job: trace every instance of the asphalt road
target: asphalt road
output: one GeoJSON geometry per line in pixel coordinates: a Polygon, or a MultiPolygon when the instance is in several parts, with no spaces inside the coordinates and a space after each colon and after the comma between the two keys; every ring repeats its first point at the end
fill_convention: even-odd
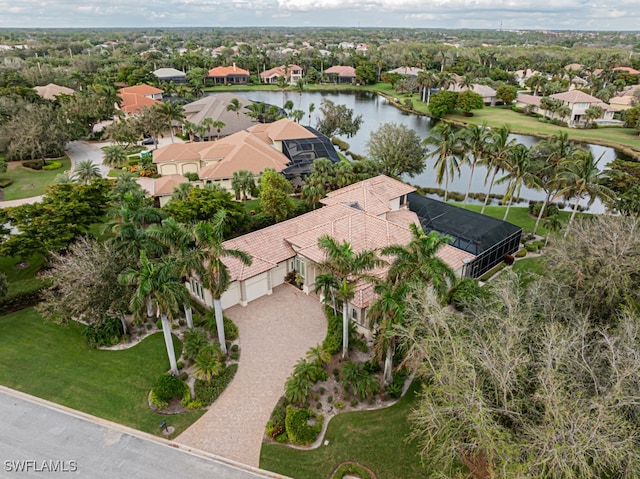
{"type": "Polygon", "coordinates": [[[75,477],[97,479],[151,479],[174,478],[243,479],[284,478],[276,474],[245,466],[168,441],[50,403],[0,386],[0,478],[20,478],[75,477]]]}

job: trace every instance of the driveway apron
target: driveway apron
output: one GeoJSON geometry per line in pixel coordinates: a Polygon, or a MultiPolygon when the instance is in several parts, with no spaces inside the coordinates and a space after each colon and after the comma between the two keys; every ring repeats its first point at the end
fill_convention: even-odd
{"type": "Polygon", "coordinates": [[[272,295],[259,298],[245,307],[236,306],[225,311],[225,315],[232,319],[238,327],[240,342],[240,358],[238,370],[232,382],[204,415],[177,438],[175,441],[252,466],[258,466],[261,446],[266,424],[274,407],[284,391],[284,384],[299,359],[304,358],[308,349],[322,342],[326,334],[326,319],[321,305],[316,298],[305,294],[293,286],[286,284],[275,288],[272,295]]]}

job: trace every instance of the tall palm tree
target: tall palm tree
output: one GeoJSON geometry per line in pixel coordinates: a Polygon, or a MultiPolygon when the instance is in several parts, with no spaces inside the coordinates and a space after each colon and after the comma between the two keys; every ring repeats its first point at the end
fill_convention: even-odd
{"type": "Polygon", "coordinates": [[[514,197],[519,199],[521,190],[523,184],[528,185],[534,184],[533,177],[533,173],[531,169],[531,161],[529,148],[521,144],[517,144],[510,152],[505,163],[505,169],[508,175],[498,180],[499,182],[508,181],[508,185],[504,199],[509,199],[504,214],[503,221],[507,220],[510,208],[513,202],[514,197]]]}
{"type": "Polygon", "coordinates": [[[491,131],[488,153],[485,159],[489,168],[487,175],[491,172],[491,179],[490,183],[481,212],[483,215],[490,197],[497,173],[504,168],[504,164],[511,150],[516,144],[515,139],[509,139],[510,128],[507,124],[491,131]]]}
{"type": "Polygon", "coordinates": [[[490,131],[485,121],[480,125],[469,125],[462,130],[462,146],[465,153],[465,160],[469,163],[471,168],[467,188],[463,202],[463,205],[467,203],[471,187],[475,169],[478,162],[482,162],[486,154],[487,141],[490,131]]]}
{"type": "Polygon", "coordinates": [[[103,152],[104,150],[103,164],[110,167],[115,169],[124,166],[128,159],[125,149],[119,145],[113,145],[104,147],[103,152]]]}
{"type": "Polygon", "coordinates": [[[207,140],[211,140],[211,129],[214,125],[215,121],[214,119],[210,117],[206,117],[200,122],[200,126],[206,128],[207,138],[207,140]]]}
{"type": "Polygon", "coordinates": [[[430,103],[431,89],[436,86],[438,82],[438,78],[435,72],[428,70],[423,70],[419,72],[416,80],[420,88],[420,97],[422,102],[426,102],[427,106],[430,103]]]}
{"type": "Polygon", "coordinates": [[[338,287],[335,291],[336,297],[343,301],[343,346],[342,357],[346,358],[348,353],[349,327],[348,305],[350,300],[353,299],[356,280],[362,277],[364,273],[383,263],[377,256],[375,250],[366,250],[356,253],[349,242],[339,243],[327,234],[318,239],[318,245],[324,251],[325,261],[319,265],[323,274],[329,274],[333,276],[338,287]]]}
{"type": "Polygon", "coordinates": [[[169,130],[171,138],[171,142],[174,143],[173,121],[181,122],[185,119],[183,106],[177,103],[168,101],[153,107],[157,112],[163,123],[169,130]]]}
{"type": "Polygon", "coordinates": [[[92,160],[88,159],[80,162],[75,166],[74,173],[74,177],[77,181],[85,184],[89,184],[93,179],[102,177],[99,166],[95,164],[92,160]]]}
{"type": "Polygon", "coordinates": [[[569,161],[564,164],[562,170],[559,174],[562,182],[566,185],[559,193],[568,198],[573,198],[575,202],[564,236],[566,237],[574,220],[579,204],[580,199],[586,196],[589,198],[587,206],[591,206],[596,199],[600,199],[604,202],[612,202],[615,197],[615,193],[603,184],[607,174],[598,168],[598,163],[602,158],[603,154],[596,160],[590,150],[581,150],[574,160],[569,161]]]}
{"type": "Polygon", "coordinates": [[[247,200],[248,196],[255,188],[255,182],[254,178],[253,173],[247,170],[239,170],[234,172],[233,171],[232,182],[232,187],[235,193],[237,199],[242,199],[243,202],[247,200]]]}
{"type": "Polygon", "coordinates": [[[312,114],[315,110],[315,105],[313,102],[309,104],[308,110],[309,126],[311,126],[311,120],[312,114]]]}
{"type": "Polygon", "coordinates": [[[219,120],[215,120],[212,124],[212,128],[216,128],[217,136],[217,140],[219,140],[221,131],[226,125],[223,121],[219,120]]]}
{"type": "Polygon", "coordinates": [[[227,211],[219,210],[214,217],[211,222],[200,222],[195,225],[193,230],[196,247],[203,252],[204,266],[201,272],[201,277],[205,287],[209,289],[212,294],[214,305],[214,310],[220,346],[224,354],[227,354],[221,298],[222,294],[227,290],[230,284],[230,278],[228,269],[223,260],[227,258],[232,258],[248,266],[252,264],[251,256],[242,250],[225,248],[223,235],[227,211]]]}
{"type": "Polygon", "coordinates": [[[167,256],[154,262],[148,259],[144,249],[140,254],[138,269],[130,269],[122,273],[120,280],[122,284],[135,285],[136,289],[130,301],[130,307],[134,313],[140,314],[150,302],[155,306],[156,316],[160,318],[172,374],[177,375],[178,371],[172,338],[170,321],[177,310],[179,305],[188,300],[188,292],[179,275],[177,262],[171,256],[167,256]]]}
{"type": "Polygon", "coordinates": [[[441,247],[449,243],[449,237],[435,232],[425,234],[422,228],[412,223],[410,226],[412,238],[408,245],[392,245],[381,250],[381,255],[394,257],[388,272],[388,279],[393,283],[404,282],[410,284],[421,286],[431,285],[441,300],[445,299],[451,287],[456,281],[455,274],[449,265],[436,255],[441,247]]]}
{"type": "Polygon", "coordinates": [[[449,184],[457,170],[459,174],[458,166],[463,152],[461,140],[459,136],[449,123],[444,122],[440,122],[431,130],[430,135],[424,140],[424,144],[434,148],[427,152],[427,156],[436,158],[434,166],[436,170],[436,180],[439,185],[445,180],[445,188],[444,201],[447,202],[449,184]]]}
{"type": "Polygon", "coordinates": [[[374,325],[377,331],[374,344],[374,354],[379,362],[384,358],[383,382],[385,386],[392,382],[392,367],[396,344],[396,337],[394,333],[394,327],[403,323],[405,308],[409,287],[408,283],[404,282],[395,283],[388,281],[379,281],[374,289],[379,298],[369,307],[368,314],[370,325],[374,325]]]}
{"type": "Polygon", "coordinates": [[[238,129],[240,129],[240,124],[239,115],[243,107],[243,106],[239,99],[238,98],[234,98],[229,101],[229,103],[226,108],[227,111],[235,112],[237,117],[238,129]]]}

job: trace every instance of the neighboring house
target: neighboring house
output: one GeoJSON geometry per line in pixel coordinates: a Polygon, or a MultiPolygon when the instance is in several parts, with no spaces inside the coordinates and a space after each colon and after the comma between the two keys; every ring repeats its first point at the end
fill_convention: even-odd
{"type": "Polygon", "coordinates": [[[287,84],[295,84],[304,77],[302,67],[292,64],[286,66],[282,65],[282,66],[275,67],[260,73],[261,80],[265,83],[277,83],[279,77],[284,77],[287,84]]]}
{"type": "Polygon", "coordinates": [[[497,101],[496,94],[496,90],[486,85],[472,84],[471,87],[462,87],[459,82],[454,85],[449,87],[447,90],[457,92],[462,92],[467,90],[471,90],[481,96],[485,105],[495,106],[497,101]]]}
{"type": "Polygon", "coordinates": [[[231,66],[219,66],[211,69],[208,73],[208,78],[215,84],[245,85],[249,82],[250,74],[247,70],[237,67],[235,63],[231,66]]]}
{"type": "Polygon", "coordinates": [[[62,94],[71,95],[76,92],[72,89],[67,87],[61,86],[51,83],[44,86],[38,86],[34,87],[38,95],[43,98],[49,100],[55,100],[56,97],[62,94]]]}
{"type": "MultiPolygon", "coordinates": [[[[407,195],[414,191],[413,187],[385,176],[379,176],[332,192],[322,201],[323,207],[303,215],[225,242],[224,247],[246,251],[252,258],[252,265],[248,266],[233,258],[223,260],[229,269],[231,281],[230,287],[221,297],[224,309],[238,304],[245,305],[258,298],[272,293],[273,288],[284,283],[286,274],[294,271],[303,279],[302,290],[308,294],[314,292],[316,278],[319,273],[318,264],[323,262],[324,255],[318,244],[318,238],[327,234],[339,242],[348,241],[356,252],[368,249],[379,249],[396,244],[407,244],[411,239],[410,223],[419,224],[419,217],[407,208],[407,195]]],[[[371,282],[358,281],[355,288],[355,296],[349,303],[349,315],[364,331],[368,331],[367,309],[376,298],[371,282]]],[[[465,264],[474,258],[469,253],[447,245],[436,254],[447,263],[458,275],[462,274],[465,264]]],[[[212,305],[211,294],[193,277],[190,282],[192,294],[207,305],[212,305]]],[[[388,267],[379,267],[371,273],[381,278],[385,276],[388,267]]]]}
{"type": "Polygon", "coordinates": [[[532,77],[536,75],[542,76],[546,77],[547,76],[535,70],[528,69],[524,70],[518,70],[514,72],[514,80],[518,83],[520,87],[524,87],[527,80],[532,77]]]}
{"type": "Polygon", "coordinates": [[[157,77],[159,81],[166,82],[172,82],[176,84],[183,84],[187,81],[186,77],[186,73],[181,71],[174,68],[161,68],[154,71],[153,75],[157,77]]]}
{"type": "Polygon", "coordinates": [[[540,108],[541,97],[528,94],[519,94],[515,100],[515,107],[525,109],[533,113],[541,113],[540,108]]]}
{"type": "Polygon", "coordinates": [[[413,67],[400,67],[389,71],[388,73],[394,73],[409,77],[413,77],[413,78],[417,77],[419,73],[423,71],[421,68],[413,67]]]}
{"type": "MultiPolygon", "coordinates": [[[[197,125],[201,124],[207,118],[217,121],[222,121],[225,125],[220,132],[221,137],[230,135],[239,131],[245,130],[252,125],[255,124],[255,120],[250,117],[246,114],[246,107],[252,104],[250,100],[232,93],[225,92],[213,95],[206,96],[196,101],[186,104],[183,109],[186,121],[197,125]],[[238,99],[243,107],[239,113],[227,110],[228,106],[233,99],[238,99]]],[[[211,128],[205,137],[209,139],[217,138],[218,133],[216,128],[211,128]]]]}
{"type": "Polygon", "coordinates": [[[585,123],[584,116],[587,109],[594,106],[600,106],[603,110],[602,120],[612,120],[615,110],[614,108],[597,98],[578,90],[573,90],[566,92],[550,95],[550,98],[557,99],[570,108],[571,112],[568,121],[568,126],[577,126],[585,123]]]}
{"type": "Polygon", "coordinates": [[[189,180],[185,177],[179,174],[172,174],[157,178],[141,177],[135,180],[157,203],[157,207],[164,207],[170,200],[174,190],[178,186],[183,183],[187,183],[189,180]]]}
{"type": "Polygon", "coordinates": [[[326,74],[331,82],[339,84],[352,84],[356,82],[356,73],[355,68],[350,66],[345,66],[337,65],[326,69],[324,73],[326,74]]]}
{"type": "Polygon", "coordinates": [[[162,99],[163,90],[154,87],[149,85],[138,85],[130,87],[125,87],[120,89],[118,94],[122,100],[121,102],[120,109],[128,116],[137,114],[139,112],[144,108],[150,108],[163,102],[159,101],[162,99]]]}
{"type": "Polygon", "coordinates": [[[329,158],[336,163],[340,159],[329,139],[288,119],[283,119],[269,124],[257,124],[245,131],[241,131],[216,141],[168,144],[153,151],[153,162],[157,165],[158,173],[163,176],[176,174],[197,173],[203,183],[215,183],[228,191],[232,191],[231,179],[235,171],[244,170],[251,171],[256,178],[267,168],[273,169],[286,175],[287,169],[293,167],[309,166],[317,157],[329,158]],[[325,149],[330,148],[330,152],[325,149]]]}
{"type": "Polygon", "coordinates": [[[588,81],[580,77],[576,76],[574,76],[570,81],[570,89],[579,89],[586,88],[588,85],[588,81]]]}

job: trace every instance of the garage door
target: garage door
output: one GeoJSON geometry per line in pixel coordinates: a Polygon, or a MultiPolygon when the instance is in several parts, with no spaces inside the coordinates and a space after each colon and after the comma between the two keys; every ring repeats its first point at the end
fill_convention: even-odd
{"type": "Polygon", "coordinates": [[[269,288],[268,273],[266,272],[251,278],[245,279],[246,301],[249,302],[260,297],[264,296],[268,294],[269,288]]]}

